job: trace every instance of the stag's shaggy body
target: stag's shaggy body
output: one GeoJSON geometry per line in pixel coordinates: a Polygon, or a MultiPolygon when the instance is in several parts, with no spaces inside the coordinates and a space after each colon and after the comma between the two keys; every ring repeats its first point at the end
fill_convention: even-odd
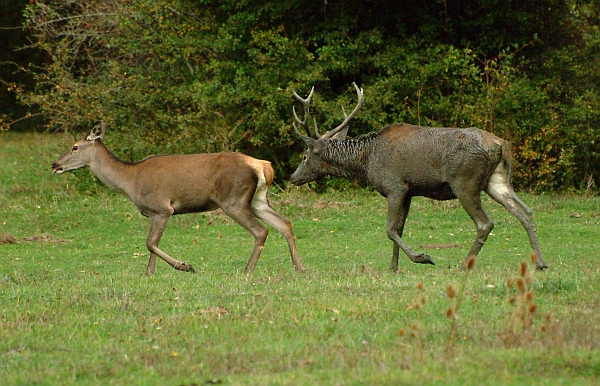
{"type": "MultiPolygon", "coordinates": [[[[433,264],[431,257],[417,253],[404,242],[402,235],[412,196],[422,196],[438,200],[458,199],[477,226],[477,236],[466,259],[476,257],[493,228],[493,223],[482,206],[480,192],[484,191],[502,205],[522,223],[528,234],[538,269],[546,268],[539,246],[531,211],[515,194],[510,180],[512,152],[510,143],[488,132],[475,128],[432,128],[403,124],[390,125],[377,132],[353,139],[346,139],[347,124],[363,103],[362,91],[355,86],[360,100],[356,109],[336,128],[315,139],[298,133],[308,145],[302,162],[289,180],[294,184],[300,185],[325,175],[369,181],[388,201],[387,235],[395,243],[391,268],[397,271],[399,250],[403,250],[413,262],[433,264]]],[[[310,135],[308,124],[311,93],[306,100],[294,95],[304,104],[305,117],[302,122],[294,112],[295,119],[302,124],[310,135]]]]}
{"type": "Polygon", "coordinates": [[[154,274],[156,255],[160,257],[176,269],[184,271],[193,271],[192,266],[176,260],[157,247],[170,216],[180,214],[202,212],[219,208],[255,236],[255,245],[246,269],[247,274],[252,272],[264,246],[268,231],[259,219],[274,227],[285,235],[296,270],[303,271],[292,230],[290,221],[275,211],[269,204],[267,194],[274,175],[270,162],[256,159],[240,153],[221,153],[151,156],[137,163],[123,162],[113,155],[101,141],[105,131],[103,124],[100,133],[93,131],[87,138],[83,138],[52,165],[54,173],[60,174],[66,171],[88,166],[93,174],[109,187],[127,196],[139,209],[141,214],[151,218],[151,228],[146,244],[151,254],[146,274],[154,274]]]}

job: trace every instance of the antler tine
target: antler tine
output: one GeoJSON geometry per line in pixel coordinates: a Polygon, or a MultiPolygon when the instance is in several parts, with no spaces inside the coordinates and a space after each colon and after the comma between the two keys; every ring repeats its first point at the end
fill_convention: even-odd
{"type": "Polygon", "coordinates": [[[298,129],[296,125],[296,122],[291,123],[293,124],[294,131],[301,137],[305,137],[304,136],[298,129]]]}
{"type": "Polygon", "coordinates": [[[313,118],[314,129],[315,133],[317,139],[321,139],[322,137],[319,132],[318,130],[317,123],[315,118],[313,118]]]}
{"type": "MultiPolygon", "coordinates": [[[[310,93],[306,99],[301,97],[295,92],[293,92],[293,96],[299,101],[300,101],[303,106],[304,110],[304,119],[302,120],[299,118],[296,112],[295,107],[293,107],[293,115],[295,119],[298,123],[304,127],[306,132],[309,137],[311,136],[309,124],[310,112],[310,107],[311,99],[314,93],[314,86],[313,86],[310,93]]],[[[294,128],[297,134],[301,135],[298,130],[294,122],[293,124],[294,128]]],[[[315,122],[315,131],[316,129],[316,120],[315,122]]]]}
{"type": "Polygon", "coordinates": [[[363,89],[358,87],[354,81],[353,84],[358,96],[358,101],[356,106],[349,116],[347,115],[343,106],[342,107],[342,111],[344,115],[344,121],[338,126],[322,135],[321,138],[330,138],[345,128],[349,122],[358,112],[362,106],[364,99],[363,93],[363,89]]]}
{"type": "MultiPolygon", "coordinates": [[[[299,118],[297,114],[294,105],[293,108],[293,115],[295,120],[306,129],[306,117],[304,121],[299,118]]],[[[293,122],[294,127],[296,127],[295,122],[293,122]]],[[[307,129],[307,134],[311,135],[310,134],[307,129]]],[[[306,111],[305,114],[306,115],[306,111]]]]}

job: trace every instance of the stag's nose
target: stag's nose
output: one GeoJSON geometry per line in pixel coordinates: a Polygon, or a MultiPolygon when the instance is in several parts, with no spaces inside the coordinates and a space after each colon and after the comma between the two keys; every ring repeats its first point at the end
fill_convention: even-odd
{"type": "Polygon", "coordinates": [[[298,182],[298,176],[297,178],[296,173],[295,173],[290,176],[290,180],[288,181],[294,185],[299,185],[298,182]]]}
{"type": "Polygon", "coordinates": [[[297,175],[297,173],[295,173],[290,176],[290,183],[297,186],[303,185],[305,183],[309,181],[305,180],[307,181],[301,179],[300,176],[297,175]]]}

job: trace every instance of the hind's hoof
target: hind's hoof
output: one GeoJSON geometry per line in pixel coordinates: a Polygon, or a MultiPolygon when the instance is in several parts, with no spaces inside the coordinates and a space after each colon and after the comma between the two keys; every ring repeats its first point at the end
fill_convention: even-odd
{"type": "Polygon", "coordinates": [[[176,270],[178,270],[186,272],[194,273],[196,272],[192,265],[183,263],[178,267],[175,267],[176,270]]]}

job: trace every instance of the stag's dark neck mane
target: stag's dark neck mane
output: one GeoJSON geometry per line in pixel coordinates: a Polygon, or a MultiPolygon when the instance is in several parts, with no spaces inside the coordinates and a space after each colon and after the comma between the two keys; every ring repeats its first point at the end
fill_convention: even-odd
{"type": "Polygon", "coordinates": [[[362,135],[358,137],[340,140],[330,139],[323,141],[322,157],[331,163],[331,169],[328,174],[339,177],[354,179],[367,180],[366,167],[373,148],[373,145],[380,136],[382,131],[378,131],[362,135]]]}

